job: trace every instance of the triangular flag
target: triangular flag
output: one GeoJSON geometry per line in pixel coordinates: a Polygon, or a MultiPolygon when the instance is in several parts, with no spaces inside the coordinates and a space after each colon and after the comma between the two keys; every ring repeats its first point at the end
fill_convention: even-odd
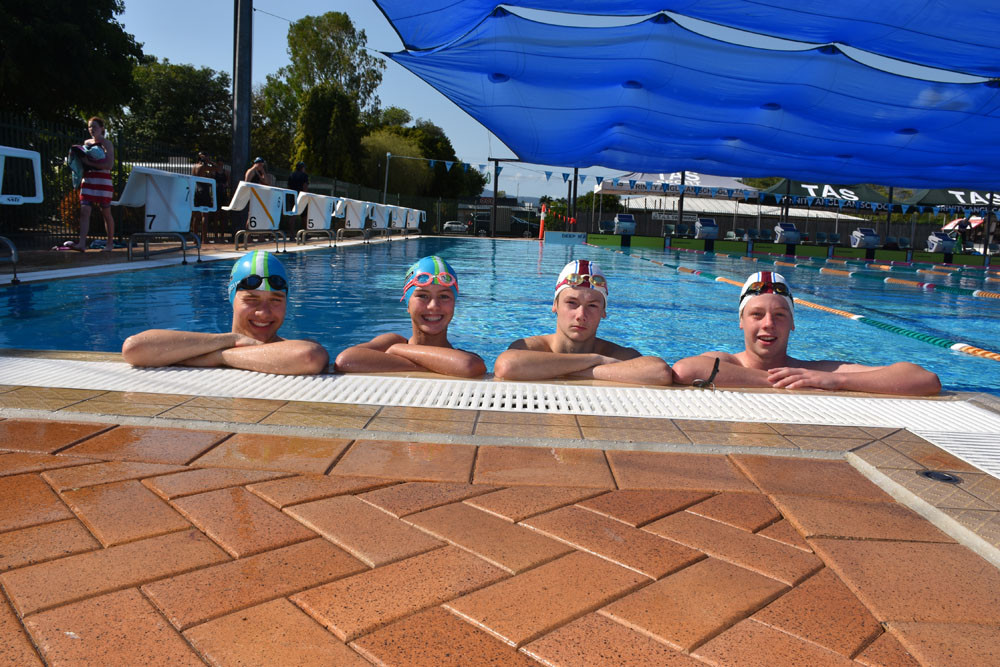
{"type": "Polygon", "coordinates": [[[600,185],[603,183],[604,177],[602,176],[596,176],[595,178],[598,185],[600,185]]]}
{"type": "Polygon", "coordinates": [[[564,183],[568,182],[570,175],[571,174],[563,172],[565,173],[562,173],[562,176],[564,183]]]}
{"type": "Polygon", "coordinates": [[[903,214],[907,213],[910,208],[910,205],[906,204],[902,204],[904,205],[901,205],[901,210],[903,214]]]}
{"type": "Polygon", "coordinates": [[[973,211],[973,209],[969,208],[964,208],[963,211],[965,215],[965,218],[968,219],[970,218],[973,211]]]}
{"type": "Polygon", "coordinates": [[[478,169],[480,170],[478,171],[483,171],[486,169],[486,165],[484,164],[479,164],[478,169]]]}
{"type": "Polygon", "coordinates": [[[653,183],[652,182],[652,181],[647,181],[645,182],[646,190],[652,190],[653,183]]]}
{"type": "Polygon", "coordinates": [[[629,182],[630,189],[633,189],[634,191],[637,182],[638,181],[630,179],[628,182],[629,182]]]}
{"type": "Polygon", "coordinates": [[[467,172],[469,167],[469,164],[467,163],[462,163],[463,169],[463,171],[467,172]]]}
{"type": "Polygon", "coordinates": [[[546,181],[549,181],[553,173],[552,171],[546,171],[544,172],[546,179],[546,181]]]}
{"type": "Polygon", "coordinates": [[[436,164],[436,160],[431,159],[430,161],[429,159],[429,164],[431,168],[434,168],[436,164]]]}
{"type": "Polygon", "coordinates": [[[841,199],[839,199],[837,200],[838,210],[842,210],[845,201],[841,199]]]}
{"type": "Polygon", "coordinates": [[[939,206],[934,206],[933,209],[933,213],[935,216],[938,215],[939,211],[941,207],[939,206]]]}
{"type": "Polygon", "coordinates": [[[584,183],[586,179],[586,175],[580,175],[580,183],[582,184],[584,183]]]}
{"type": "Polygon", "coordinates": [[[742,192],[744,200],[748,200],[750,193],[750,191],[743,190],[745,191],[742,192]]]}
{"type": "Polygon", "coordinates": [[[709,189],[710,191],[710,196],[714,198],[716,196],[718,189],[718,188],[713,187],[709,189]]]}
{"type": "Polygon", "coordinates": [[[455,162],[445,161],[446,169],[446,170],[450,171],[454,163],[455,162]]]}
{"type": "MultiPolygon", "coordinates": [[[[730,198],[732,198],[734,194],[734,190],[732,189],[727,189],[727,196],[730,198]]],[[[744,191],[744,198],[746,198],[746,194],[744,191]]]]}
{"type": "Polygon", "coordinates": [[[702,192],[702,188],[698,186],[694,186],[693,188],[695,195],[700,195],[702,192]]]}
{"type": "Polygon", "coordinates": [[[668,190],[669,186],[669,184],[665,182],[664,182],[662,183],[661,184],[661,189],[664,193],[665,192],[668,190]]]}
{"type": "Polygon", "coordinates": [[[816,198],[814,197],[808,197],[806,198],[807,204],[810,208],[813,204],[816,198]]]}
{"type": "Polygon", "coordinates": [[[498,164],[496,167],[496,172],[498,176],[502,171],[503,167],[503,166],[498,164]]]}
{"type": "Polygon", "coordinates": [[[682,194],[684,193],[687,187],[686,185],[679,185],[678,188],[679,193],[682,194]]]}
{"type": "Polygon", "coordinates": [[[613,186],[617,187],[619,184],[619,180],[621,180],[617,177],[614,177],[613,180],[613,186]]]}

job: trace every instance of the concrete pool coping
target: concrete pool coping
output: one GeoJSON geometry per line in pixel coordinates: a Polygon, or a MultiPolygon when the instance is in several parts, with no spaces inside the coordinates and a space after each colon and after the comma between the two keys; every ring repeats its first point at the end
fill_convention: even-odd
{"type": "MultiPolygon", "coordinates": [[[[834,663],[887,664],[984,664],[1000,647],[1000,482],[906,428],[432,408],[131,392],[5,384],[0,376],[0,581],[6,597],[0,606],[0,647],[24,664],[58,660],[119,662],[205,660],[224,663],[262,656],[289,663],[317,656],[344,664],[360,661],[441,664],[444,660],[574,664],[586,661],[711,664],[769,659],[770,664],[834,663]],[[921,478],[920,471],[952,473],[958,485],[921,478]]],[[[995,396],[951,394],[937,400],[1000,414],[995,396]]],[[[31,352],[31,358],[108,361],[111,356],[31,352]]]]}

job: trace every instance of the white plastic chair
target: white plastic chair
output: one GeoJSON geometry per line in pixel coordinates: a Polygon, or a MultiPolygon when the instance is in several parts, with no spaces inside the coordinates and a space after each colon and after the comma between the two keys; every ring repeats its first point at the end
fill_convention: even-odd
{"type": "Polygon", "coordinates": [[[282,215],[296,215],[297,192],[289,189],[241,181],[238,186],[229,205],[222,207],[222,210],[233,211],[248,208],[248,217],[245,229],[236,232],[235,239],[237,250],[241,239],[248,250],[250,235],[262,235],[274,238],[277,252],[279,251],[279,238],[287,245],[287,237],[279,227],[282,215]],[[292,204],[290,209],[288,204],[290,200],[292,204]]]}
{"type": "Polygon", "coordinates": [[[187,236],[194,237],[199,263],[201,241],[198,236],[190,231],[192,212],[212,212],[217,210],[215,180],[208,178],[144,167],[133,167],[120,198],[111,202],[113,206],[145,207],[143,231],[130,235],[127,247],[129,262],[132,258],[133,247],[136,242],[142,241],[144,245],[144,258],[163,252],[173,252],[175,248],[149,253],[149,241],[158,237],[175,237],[180,241],[183,258],[182,264],[186,264],[187,236]],[[194,205],[194,195],[198,183],[207,186],[211,193],[211,205],[199,206],[194,205]]]}
{"type": "Polygon", "coordinates": [[[345,206],[343,198],[304,192],[300,192],[297,197],[296,208],[305,222],[305,227],[297,232],[296,237],[297,244],[304,244],[310,235],[322,235],[327,237],[331,244],[334,234],[332,228],[332,221],[334,217],[343,218],[345,206]]]}
{"type": "MultiPolygon", "coordinates": [[[[44,200],[42,182],[40,154],[35,151],[4,146],[0,146],[0,187],[2,187],[5,162],[6,157],[29,159],[32,163],[34,186],[34,195],[27,197],[21,194],[0,192],[0,205],[18,205],[36,203],[40,203],[44,200]]],[[[11,253],[9,258],[0,258],[0,261],[11,261],[13,269],[13,273],[10,284],[17,284],[21,281],[17,278],[16,267],[19,258],[16,247],[10,239],[0,236],[0,242],[7,246],[11,253]]]]}

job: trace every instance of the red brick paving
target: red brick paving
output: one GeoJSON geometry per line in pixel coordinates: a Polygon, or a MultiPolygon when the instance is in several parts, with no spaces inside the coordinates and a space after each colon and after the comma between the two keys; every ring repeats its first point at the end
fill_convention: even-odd
{"type": "MultiPolygon", "coordinates": [[[[1000,571],[889,497],[844,462],[758,456],[611,451],[302,438],[294,452],[281,452],[281,436],[232,439],[226,432],[87,424],[48,429],[36,421],[9,419],[1,422],[15,450],[0,457],[0,662],[140,664],[239,663],[462,665],[480,663],[586,665],[790,664],[833,665],[993,664],[1000,649],[1000,571]]],[[[926,464],[947,464],[925,442],[898,430],[891,442],[926,464]]],[[[774,424],[788,438],[844,439],[849,434],[774,424]]],[[[460,414],[425,415],[391,411],[381,417],[472,424],[460,414]]],[[[767,433],[755,427],[701,424],[698,433],[767,433]]],[[[565,427],[560,420],[535,419],[521,425],[565,427]]],[[[994,487],[974,479],[988,496],[994,487]]]]}

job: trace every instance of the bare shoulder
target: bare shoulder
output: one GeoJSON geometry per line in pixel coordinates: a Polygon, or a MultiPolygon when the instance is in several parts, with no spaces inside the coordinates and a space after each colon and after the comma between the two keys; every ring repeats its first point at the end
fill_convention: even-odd
{"type": "Polygon", "coordinates": [[[508,350],[523,350],[547,352],[551,352],[552,348],[550,340],[550,335],[539,335],[516,340],[509,345],[508,350]]]}
{"type": "Polygon", "coordinates": [[[640,352],[632,348],[628,348],[606,340],[597,338],[596,341],[595,352],[601,355],[611,357],[622,361],[626,361],[632,359],[642,356],[640,352]]]}
{"type": "Polygon", "coordinates": [[[709,351],[696,356],[700,356],[719,359],[722,363],[728,363],[744,367],[750,367],[744,361],[739,354],[734,354],[718,351],[709,351]]]}

